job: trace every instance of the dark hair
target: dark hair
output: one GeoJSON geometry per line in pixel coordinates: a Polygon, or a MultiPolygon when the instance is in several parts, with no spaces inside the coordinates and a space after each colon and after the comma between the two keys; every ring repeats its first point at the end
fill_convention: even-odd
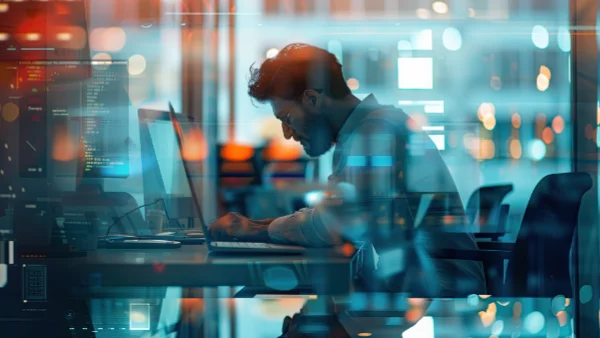
{"type": "Polygon", "coordinates": [[[306,89],[322,89],[326,95],[335,99],[341,99],[350,93],[342,72],[342,66],[338,61],[335,55],[317,47],[306,44],[297,43],[288,45],[281,50],[275,57],[266,59],[259,68],[250,67],[250,78],[248,86],[248,94],[257,101],[263,103],[274,98],[293,100],[298,99],[306,89]]]}

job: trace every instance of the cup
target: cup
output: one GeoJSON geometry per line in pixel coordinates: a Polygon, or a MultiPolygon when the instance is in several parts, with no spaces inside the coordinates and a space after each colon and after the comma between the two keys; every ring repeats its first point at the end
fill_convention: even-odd
{"type": "Polygon", "coordinates": [[[149,210],[146,214],[146,221],[148,228],[148,230],[155,234],[161,233],[163,228],[164,216],[165,218],[163,211],[159,210],[149,210]]]}

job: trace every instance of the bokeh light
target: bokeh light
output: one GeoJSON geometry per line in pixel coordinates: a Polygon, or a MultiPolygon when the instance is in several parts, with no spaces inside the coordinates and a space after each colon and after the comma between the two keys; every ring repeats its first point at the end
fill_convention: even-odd
{"type": "Polygon", "coordinates": [[[203,135],[201,131],[196,129],[192,129],[188,134],[184,136],[182,148],[182,156],[184,160],[189,161],[202,161],[207,157],[208,153],[208,147],[203,135]]]}
{"type": "Polygon", "coordinates": [[[566,27],[560,27],[558,30],[557,36],[558,44],[559,48],[564,52],[570,52],[571,50],[571,42],[569,29],[566,27]]]}
{"type": "Polygon", "coordinates": [[[432,16],[431,15],[430,11],[424,8],[420,8],[416,10],[416,14],[418,18],[423,19],[428,19],[432,16]]]}
{"type": "Polygon", "coordinates": [[[550,81],[551,77],[551,72],[549,68],[547,66],[543,65],[539,67],[541,68],[540,69],[539,74],[542,74],[545,75],[550,81]]]}
{"type": "Polygon", "coordinates": [[[542,141],[543,139],[544,143],[549,144],[553,142],[554,140],[554,134],[551,128],[550,127],[546,127],[542,132],[542,141]]]}
{"type": "Polygon", "coordinates": [[[472,18],[473,17],[475,17],[476,13],[476,11],[472,8],[468,8],[468,16],[472,18]]]}
{"type": "Polygon", "coordinates": [[[443,44],[445,48],[451,51],[456,51],[460,49],[462,45],[462,37],[460,31],[453,27],[449,27],[444,30],[442,37],[443,43],[443,44]]]}
{"type": "Polygon", "coordinates": [[[511,123],[514,128],[519,128],[521,125],[521,117],[518,113],[514,113],[511,117],[511,123]]]}
{"type": "Polygon", "coordinates": [[[592,287],[589,285],[585,285],[580,288],[579,297],[580,295],[580,300],[583,304],[587,303],[592,300],[593,291],[592,287]]]}
{"type": "Polygon", "coordinates": [[[356,90],[359,89],[360,84],[358,80],[354,78],[349,78],[347,81],[347,83],[348,87],[352,90],[356,90]]]}
{"type": "Polygon", "coordinates": [[[557,318],[560,326],[562,327],[566,325],[568,322],[568,317],[566,311],[559,311],[556,315],[557,318]]]}
{"type": "Polygon", "coordinates": [[[9,102],[4,105],[2,109],[2,116],[4,120],[8,122],[12,122],[16,120],[18,118],[20,111],[19,112],[19,107],[15,103],[9,102]]]}
{"type": "Polygon", "coordinates": [[[272,267],[265,270],[263,274],[264,280],[266,286],[275,290],[284,291],[291,290],[298,286],[298,280],[294,272],[288,268],[284,267],[272,267]]]}
{"type": "Polygon", "coordinates": [[[552,128],[556,134],[560,134],[564,129],[565,124],[564,119],[560,116],[556,116],[552,121],[552,128]]]}
{"type": "Polygon", "coordinates": [[[492,115],[484,117],[483,124],[484,127],[488,130],[493,130],[496,125],[496,118],[492,115]]]}
{"type": "Polygon", "coordinates": [[[537,84],[537,89],[542,92],[547,90],[549,86],[550,82],[550,81],[547,76],[543,74],[539,74],[537,77],[536,86],[537,84]]]}
{"type": "Polygon", "coordinates": [[[544,26],[538,25],[537,25],[533,27],[531,35],[532,35],[532,39],[533,43],[536,47],[540,49],[544,49],[548,47],[549,41],[549,34],[547,30],[544,26]]]}
{"type": "Polygon", "coordinates": [[[530,140],[528,148],[529,152],[529,156],[532,160],[537,161],[539,161],[545,157],[546,153],[546,146],[544,142],[539,139],[535,139],[531,141],[530,140]]]}
{"type": "Polygon", "coordinates": [[[77,155],[77,147],[73,139],[66,130],[58,130],[55,136],[53,145],[52,158],[57,161],[66,162],[71,161],[75,159],[77,155]]]}
{"type": "Polygon", "coordinates": [[[121,50],[124,46],[126,42],[126,35],[124,31],[121,27],[109,27],[103,31],[102,38],[102,49],[106,51],[117,51],[121,50]]]}
{"type": "Polygon", "coordinates": [[[0,13],[3,13],[8,11],[9,9],[9,5],[5,3],[0,3],[0,13]]]}
{"type": "Polygon", "coordinates": [[[521,317],[521,313],[523,313],[523,305],[520,303],[522,302],[516,302],[514,306],[513,304],[513,317],[517,318],[521,317]]]}
{"type": "Polygon", "coordinates": [[[7,41],[9,39],[10,35],[8,33],[0,32],[0,41],[7,41]]]}
{"type": "Polygon", "coordinates": [[[522,154],[522,149],[521,142],[518,140],[513,139],[513,140],[510,141],[510,144],[509,149],[510,155],[513,159],[517,159],[521,158],[522,154]]]}
{"type": "Polygon", "coordinates": [[[492,334],[496,336],[499,336],[502,332],[504,328],[504,323],[502,320],[498,320],[494,322],[491,329],[492,334]]]}
{"type": "Polygon", "coordinates": [[[276,48],[270,48],[266,53],[266,57],[269,58],[273,58],[277,56],[279,52],[280,51],[276,48]]]}
{"type": "Polygon", "coordinates": [[[445,14],[448,13],[448,5],[443,1],[434,1],[432,5],[432,9],[437,13],[441,14],[445,14]]]}
{"type": "Polygon", "coordinates": [[[532,334],[536,334],[540,332],[544,328],[545,324],[545,319],[542,313],[538,312],[539,311],[534,311],[529,314],[525,317],[523,325],[525,329],[531,333],[532,334]]]}
{"type": "Polygon", "coordinates": [[[479,120],[483,122],[484,121],[486,117],[493,116],[495,115],[495,108],[493,104],[492,103],[484,102],[485,103],[481,103],[478,109],[478,116],[479,120]]]}
{"type": "Polygon", "coordinates": [[[224,160],[237,162],[242,161],[246,161],[250,159],[254,154],[254,150],[253,146],[234,143],[229,143],[221,148],[220,153],[220,157],[224,159],[224,160]]]}
{"type": "Polygon", "coordinates": [[[137,54],[135,55],[134,55],[129,58],[128,69],[130,75],[138,75],[142,73],[143,73],[146,68],[146,59],[141,55],[137,54]]]}
{"type": "Polygon", "coordinates": [[[476,307],[479,303],[479,297],[477,295],[473,294],[467,297],[467,303],[471,306],[476,307]]]}

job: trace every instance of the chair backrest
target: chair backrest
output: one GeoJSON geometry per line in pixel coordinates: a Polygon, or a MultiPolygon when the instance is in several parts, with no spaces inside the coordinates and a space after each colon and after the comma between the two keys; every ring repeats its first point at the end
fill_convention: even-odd
{"type": "Polygon", "coordinates": [[[514,259],[510,260],[507,273],[509,285],[515,295],[548,297],[562,294],[567,297],[571,297],[571,284],[569,270],[569,255],[574,233],[578,223],[578,215],[583,195],[592,187],[593,183],[590,175],[586,173],[564,173],[547,175],[536,186],[527,205],[513,253],[514,259]]]}
{"type": "Polygon", "coordinates": [[[513,191],[513,184],[505,184],[503,185],[485,186],[481,187],[474,191],[467,202],[466,211],[468,219],[470,224],[493,225],[498,225],[500,212],[500,207],[506,195],[513,191]]]}

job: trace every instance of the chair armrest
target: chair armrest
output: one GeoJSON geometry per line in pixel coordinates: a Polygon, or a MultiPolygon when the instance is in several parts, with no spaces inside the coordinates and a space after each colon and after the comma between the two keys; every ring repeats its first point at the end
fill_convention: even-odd
{"type": "Polygon", "coordinates": [[[428,251],[430,257],[437,259],[444,259],[467,260],[487,262],[493,261],[497,261],[505,259],[510,259],[512,256],[512,252],[504,250],[473,250],[451,249],[436,249],[428,251]]]}
{"type": "Polygon", "coordinates": [[[477,242],[477,246],[478,246],[480,250],[496,250],[509,251],[513,251],[515,244],[516,243],[508,242],[477,242]]]}

